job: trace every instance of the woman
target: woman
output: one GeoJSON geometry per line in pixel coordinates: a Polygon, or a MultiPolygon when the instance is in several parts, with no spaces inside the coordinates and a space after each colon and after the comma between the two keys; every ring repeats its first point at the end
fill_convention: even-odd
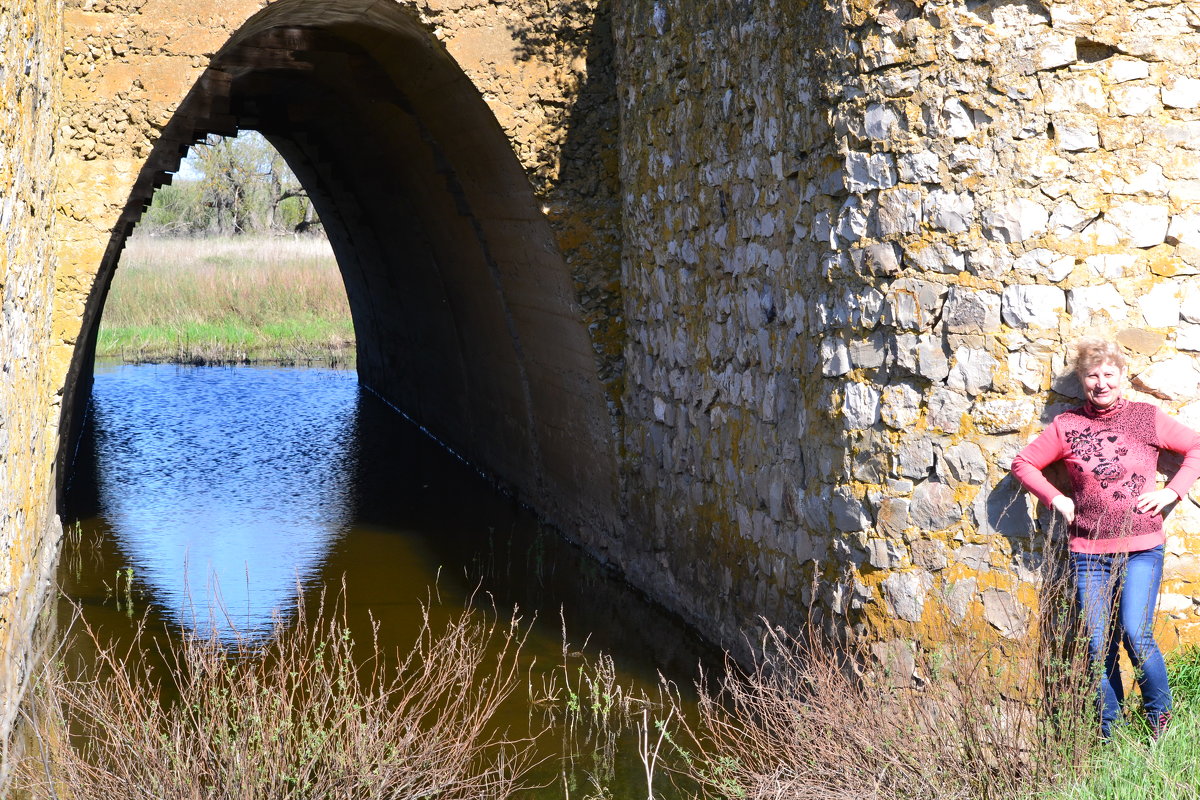
{"type": "Polygon", "coordinates": [[[1124,692],[1118,664],[1118,630],[1137,674],[1153,736],[1160,736],[1170,722],[1172,699],[1162,655],[1152,633],[1163,564],[1163,510],[1184,495],[1200,474],[1200,435],[1176,421],[1152,404],[1123,399],[1127,360],[1115,342],[1088,338],[1077,343],[1075,369],[1086,395],[1085,405],[1062,413],[1013,460],[1012,474],[1043,503],[1051,507],[1067,522],[1078,600],[1087,630],[1092,663],[1101,673],[1098,699],[1102,734],[1106,739],[1119,715],[1124,692]],[[1163,448],[1186,454],[1182,466],[1164,489],[1155,489],[1158,453],[1163,448]],[[1047,480],[1041,470],[1059,460],[1066,462],[1072,496],[1064,495],[1047,480]]]}

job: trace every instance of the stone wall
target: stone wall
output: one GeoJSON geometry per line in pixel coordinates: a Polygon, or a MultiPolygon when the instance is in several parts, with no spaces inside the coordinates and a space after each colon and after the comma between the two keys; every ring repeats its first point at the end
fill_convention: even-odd
{"type": "MultiPolygon", "coordinates": [[[[1006,473],[1012,457],[1079,389],[1063,372],[1066,346],[1083,333],[1115,336],[1129,351],[1134,386],[1194,425],[1200,424],[1200,277],[1200,71],[1195,8],[1184,2],[850,2],[834,6],[802,2],[633,0],[620,4],[617,21],[627,316],[626,445],[637,507],[650,523],[665,575],[656,578],[701,624],[717,624],[727,644],[759,614],[798,624],[810,604],[845,615],[860,631],[921,630],[937,600],[954,620],[1014,635],[1026,626],[1034,599],[1039,546],[1025,500],[1006,473]]],[[[1168,639],[1200,633],[1193,596],[1200,577],[1200,515],[1190,497],[1171,513],[1163,612],[1168,639]]]]}
{"type": "MultiPolygon", "coordinates": [[[[45,358],[49,343],[55,261],[53,250],[55,111],[58,101],[58,66],[61,55],[61,7],[51,0],[14,0],[0,8],[0,174],[0,477],[0,734],[11,730],[32,665],[36,629],[42,619],[61,532],[54,509],[52,463],[57,444],[55,426],[58,397],[49,379],[45,358]]],[[[8,736],[0,736],[0,786],[8,770],[8,736]]]]}

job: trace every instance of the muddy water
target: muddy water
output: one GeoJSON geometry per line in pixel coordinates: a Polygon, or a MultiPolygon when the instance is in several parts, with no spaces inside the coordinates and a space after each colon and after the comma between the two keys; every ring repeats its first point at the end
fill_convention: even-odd
{"type": "MultiPolygon", "coordinates": [[[[611,655],[621,684],[654,688],[659,673],[688,688],[704,662],[711,669],[718,657],[693,634],[531,515],[358,384],[353,372],[323,369],[98,365],[87,430],[76,457],[68,497],[78,536],[69,536],[60,576],[65,594],[105,636],[124,638],[144,615],[170,630],[216,626],[227,636],[265,636],[275,613],[287,614],[297,603],[297,586],[306,603],[323,587],[345,585],[352,623],[365,639],[369,615],[379,622],[383,646],[406,646],[415,637],[423,605],[433,598],[447,608],[462,608],[474,596],[535,621],[521,657],[543,671],[584,656],[611,655]]],[[[630,731],[619,738],[616,757],[595,747],[564,762],[557,746],[564,732],[552,730],[542,738],[549,759],[534,780],[548,785],[526,797],[646,797],[646,783],[630,731]]],[[[523,686],[505,712],[514,728],[529,722],[529,693],[523,686]]],[[[674,796],[664,785],[656,796],[674,796]]]]}

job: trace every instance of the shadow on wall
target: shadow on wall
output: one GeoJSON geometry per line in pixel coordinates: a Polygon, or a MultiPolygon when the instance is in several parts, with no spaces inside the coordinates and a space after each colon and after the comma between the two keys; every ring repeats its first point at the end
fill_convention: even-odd
{"type": "MultiPolygon", "coordinates": [[[[75,423],[87,397],[96,329],[121,248],[157,186],[167,182],[190,144],[208,134],[258,129],[275,145],[304,184],[326,227],[343,275],[355,325],[361,380],[601,556],[614,549],[620,516],[612,387],[619,367],[608,366],[604,384],[595,351],[619,353],[620,339],[595,349],[587,327],[619,323],[617,278],[619,245],[615,154],[616,123],[609,26],[570,17],[570,24],[587,42],[581,56],[596,73],[580,83],[573,102],[553,110],[562,143],[559,167],[545,187],[534,187],[478,89],[423,23],[400,5],[364,0],[279,0],[247,21],[219,52],[174,114],[139,174],[101,265],[68,381],[64,420],[75,423]],[[582,317],[577,298],[591,309],[582,317]]],[[[552,34],[548,17],[530,28],[526,48],[552,34]]]]}
{"type": "Polygon", "coordinates": [[[576,293],[599,363],[600,377],[613,404],[619,402],[623,369],[624,313],[620,281],[622,237],[618,150],[618,115],[611,4],[602,0],[556,0],[526,18],[523,25],[509,29],[519,45],[518,60],[563,64],[568,70],[570,85],[565,103],[544,105],[549,127],[562,132],[557,165],[542,165],[543,174],[555,176],[542,182],[535,177],[535,190],[547,201],[545,209],[572,275],[576,293]]]}

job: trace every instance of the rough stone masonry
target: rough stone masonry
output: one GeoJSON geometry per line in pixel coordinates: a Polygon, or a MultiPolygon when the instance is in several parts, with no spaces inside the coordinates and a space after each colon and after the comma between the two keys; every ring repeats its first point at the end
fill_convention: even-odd
{"type": "MultiPolygon", "coordinates": [[[[618,0],[611,2],[401,2],[472,81],[510,143],[570,274],[575,321],[585,326],[606,403],[619,489],[606,516],[563,522],[566,531],[718,642],[737,649],[760,615],[786,625],[801,624],[812,608],[880,641],[934,635],[940,608],[959,624],[1017,637],[1030,623],[1041,551],[1030,506],[1007,475],[1011,456],[1078,393],[1063,364],[1067,344],[1082,334],[1114,335],[1131,354],[1134,388],[1197,427],[1200,419],[1200,4],[1178,0],[992,1],[618,0]]],[[[4,726],[10,724],[56,540],[54,459],[61,448],[59,397],[73,397],[72,365],[119,249],[133,188],[191,88],[227,40],[267,4],[118,0],[19,0],[0,11],[0,212],[3,216],[0,436],[4,726]]],[[[1171,512],[1161,621],[1168,641],[1199,636],[1200,507],[1187,497],[1171,512]]]]}
{"type": "MultiPolygon", "coordinates": [[[[936,602],[955,620],[1015,636],[1026,628],[1035,598],[1039,548],[1026,503],[1007,472],[1013,454],[1078,393],[1064,367],[1065,345],[1084,333],[1115,336],[1131,354],[1134,386],[1194,426],[1200,422],[1196,353],[1200,348],[1200,72],[1197,68],[1200,4],[1168,2],[681,2],[638,0],[619,4],[617,32],[624,242],[622,270],[627,332],[624,410],[632,505],[662,550],[668,590],[729,642],[755,613],[798,624],[810,602],[843,614],[863,632],[920,632],[936,602]]],[[[1169,520],[1168,573],[1161,606],[1168,636],[1195,636],[1200,520],[1190,497],[1176,507],[1169,520]]]]}

